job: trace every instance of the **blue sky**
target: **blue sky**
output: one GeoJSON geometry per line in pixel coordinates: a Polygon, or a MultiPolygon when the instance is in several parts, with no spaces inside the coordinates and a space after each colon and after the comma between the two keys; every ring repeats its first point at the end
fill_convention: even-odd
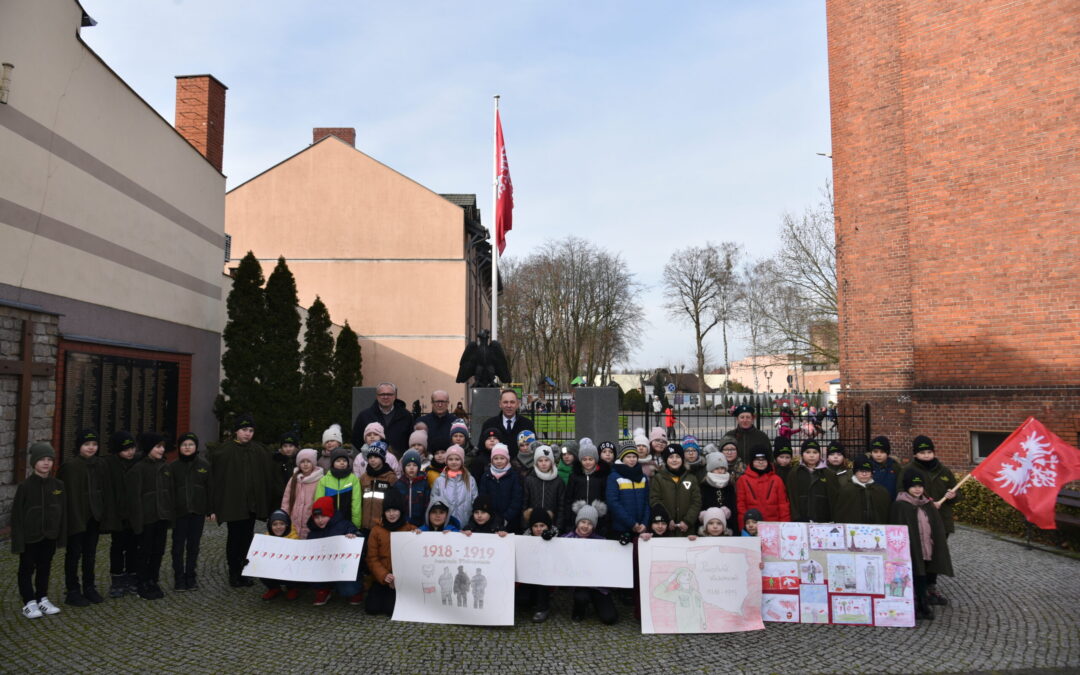
{"type": "MultiPolygon", "coordinates": [[[[646,289],[643,345],[626,365],[646,367],[692,362],[692,332],[668,320],[659,288],[662,267],[674,249],[707,241],[739,241],[751,256],[765,256],[782,243],[775,238],[783,211],[799,212],[818,201],[820,189],[831,176],[830,161],[815,154],[830,149],[826,40],[824,2],[806,0],[762,2],[527,1],[499,2],[280,2],[276,0],[81,0],[99,25],[82,30],[83,39],[169,121],[173,120],[176,74],[211,73],[228,86],[224,170],[231,188],[309,144],[312,126],[355,126],[358,148],[437,192],[477,192],[486,226],[490,209],[492,95],[499,93],[516,206],[506,255],[523,255],[546,239],[576,234],[620,253],[646,289]]],[[[743,342],[735,339],[733,357],[745,354],[743,342]]],[[[709,341],[719,361],[719,335],[709,341]]]]}

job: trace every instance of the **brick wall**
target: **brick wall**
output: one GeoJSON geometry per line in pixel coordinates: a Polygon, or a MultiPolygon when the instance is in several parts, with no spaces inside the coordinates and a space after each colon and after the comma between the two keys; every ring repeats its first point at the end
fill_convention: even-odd
{"type": "Polygon", "coordinates": [[[176,76],[175,128],[182,135],[220,172],[222,168],[225,110],[226,86],[211,75],[176,76]]]}
{"type": "Polygon", "coordinates": [[[355,128],[337,127],[329,128],[313,127],[313,136],[312,145],[329,136],[334,136],[354,147],[355,147],[355,139],[356,135],[355,128]]]}
{"type": "Polygon", "coordinates": [[[1076,283],[1080,244],[1074,193],[1080,174],[1080,132],[1074,115],[1080,101],[1079,18],[1074,2],[1030,0],[1006,3],[941,3],[924,0],[827,0],[841,335],[841,371],[844,405],[855,408],[871,402],[874,432],[893,435],[894,446],[905,445],[919,432],[933,436],[949,461],[970,465],[969,431],[1009,431],[1033,414],[1064,438],[1075,443],[1080,427],[1080,298],[1076,283]]]}

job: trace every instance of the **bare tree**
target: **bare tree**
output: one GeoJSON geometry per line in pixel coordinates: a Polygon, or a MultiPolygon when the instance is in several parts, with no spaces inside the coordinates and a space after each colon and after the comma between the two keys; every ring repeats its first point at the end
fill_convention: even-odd
{"type": "Polygon", "coordinates": [[[705,365],[707,350],[705,338],[713,328],[720,326],[723,339],[725,371],[730,373],[727,328],[733,317],[735,291],[738,286],[733,267],[739,252],[738,245],[731,243],[715,244],[707,243],[703,246],[693,246],[675,251],[665,266],[662,279],[668,313],[676,320],[690,324],[694,332],[696,363],[700,401],[705,401],[705,365]]]}
{"type": "Polygon", "coordinates": [[[641,288],[620,257],[579,238],[571,237],[560,241],[549,241],[523,260],[509,259],[503,268],[503,291],[500,301],[500,336],[515,378],[524,379],[527,391],[536,386],[543,377],[550,377],[564,387],[575,377],[582,376],[589,383],[610,379],[613,365],[626,359],[639,342],[638,332],[623,328],[641,322],[643,314],[638,298],[641,288]]]}

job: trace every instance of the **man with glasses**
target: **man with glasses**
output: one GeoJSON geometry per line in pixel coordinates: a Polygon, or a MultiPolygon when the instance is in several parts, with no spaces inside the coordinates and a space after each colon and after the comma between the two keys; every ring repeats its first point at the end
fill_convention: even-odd
{"type": "Polygon", "coordinates": [[[431,401],[432,409],[430,413],[420,416],[416,422],[422,422],[427,426],[428,442],[428,452],[433,453],[437,450],[445,450],[451,445],[450,438],[450,429],[455,417],[449,410],[450,397],[447,391],[437,390],[431,394],[431,401]]]}
{"type": "Polygon", "coordinates": [[[396,457],[400,458],[408,448],[408,441],[413,425],[413,418],[404,401],[397,398],[397,387],[393,383],[383,382],[376,387],[376,401],[368,408],[360,412],[354,421],[352,438],[355,446],[363,445],[363,432],[368,423],[377,422],[382,425],[390,449],[396,457]]]}

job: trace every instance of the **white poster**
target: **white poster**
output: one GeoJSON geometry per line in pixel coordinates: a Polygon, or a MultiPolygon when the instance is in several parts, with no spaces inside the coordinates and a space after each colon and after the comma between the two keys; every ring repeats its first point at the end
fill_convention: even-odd
{"type": "Polygon", "coordinates": [[[638,543],[642,633],[711,633],[756,630],[764,628],[761,617],[760,544],[756,537],[702,537],[693,542],[686,538],[654,539],[638,543]]]}
{"type": "Polygon", "coordinates": [[[353,581],[357,578],[358,566],[362,558],[364,537],[350,538],[338,536],[312,540],[291,539],[256,533],[247,553],[248,562],[243,571],[243,576],[273,579],[283,581],[320,582],[353,581]]]}
{"type": "Polygon", "coordinates": [[[392,559],[397,593],[393,620],[443,624],[488,625],[514,625],[514,536],[501,537],[493,534],[474,534],[468,537],[461,533],[411,532],[396,532],[391,535],[392,559]]]}
{"type": "Polygon", "coordinates": [[[516,578],[517,582],[549,586],[628,588],[633,588],[633,546],[609,540],[556,538],[545,542],[541,537],[521,536],[514,539],[516,555],[516,578]]]}

